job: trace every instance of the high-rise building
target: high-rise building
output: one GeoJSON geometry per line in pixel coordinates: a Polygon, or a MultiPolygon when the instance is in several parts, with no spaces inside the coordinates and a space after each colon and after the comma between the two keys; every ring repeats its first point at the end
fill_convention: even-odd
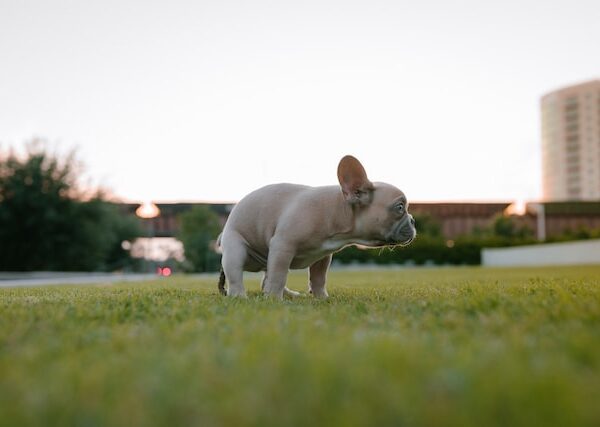
{"type": "Polygon", "coordinates": [[[600,80],[595,80],[552,91],[541,98],[543,198],[548,201],[585,200],[600,200],[600,80]]]}

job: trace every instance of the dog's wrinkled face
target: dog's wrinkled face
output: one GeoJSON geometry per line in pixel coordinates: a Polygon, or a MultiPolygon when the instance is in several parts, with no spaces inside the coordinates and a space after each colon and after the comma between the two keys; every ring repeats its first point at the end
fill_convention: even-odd
{"type": "Polygon", "coordinates": [[[413,241],[416,236],[415,220],[408,212],[408,203],[406,197],[402,191],[391,185],[383,183],[374,183],[370,198],[370,203],[356,208],[355,232],[363,238],[366,246],[407,245],[413,241]]]}
{"type": "Polygon", "coordinates": [[[343,194],[347,202],[352,206],[355,213],[355,226],[353,234],[361,240],[361,244],[372,247],[400,245],[407,245],[413,241],[416,236],[415,220],[408,212],[408,203],[406,197],[402,191],[392,185],[384,183],[373,183],[368,180],[365,170],[357,159],[351,156],[345,156],[340,162],[338,169],[338,177],[343,194]]]}

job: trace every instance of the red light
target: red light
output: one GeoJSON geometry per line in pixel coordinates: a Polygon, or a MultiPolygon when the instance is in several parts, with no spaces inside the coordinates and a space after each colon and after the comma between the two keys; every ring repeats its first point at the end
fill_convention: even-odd
{"type": "Polygon", "coordinates": [[[169,267],[164,267],[162,270],[162,275],[165,277],[167,277],[171,275],[172,271],[169,267]]]}
{"type": "Polygon", "coordinates": [[[163,269],[160,267],[158,267],[156,271],[156,274],[160,276],[163,274],[163,269]]]}

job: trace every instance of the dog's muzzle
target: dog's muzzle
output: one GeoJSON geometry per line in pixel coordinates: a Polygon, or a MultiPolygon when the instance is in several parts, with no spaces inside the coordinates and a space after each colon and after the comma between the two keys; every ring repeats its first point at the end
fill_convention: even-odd
{"type": "Polygon", "coordinates": [[[409,244],[413,241],[416,236],[415,220],[412,215],[408,214],[401,220],[394,224],[390,232],[387,237],[388,241],[392,242],[393,244],[397,244],[405,246],[409,244]]]}

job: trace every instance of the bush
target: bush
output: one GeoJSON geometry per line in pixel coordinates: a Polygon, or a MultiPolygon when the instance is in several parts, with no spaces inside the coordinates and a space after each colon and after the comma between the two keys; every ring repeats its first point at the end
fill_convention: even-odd
{"type": "Polygon", "coordinates": [[[437,265],[454,264],[464,264],[475,265],[480,263],[480,257],[481,245],[474,242],[455,242],[453,247],[449,247],[444,241],[422,238],[414,241],[410,246],[404,247],[377,249],[361,249],[354,247],[348,247],[339,252],[334,255],[334,260],[346,265],[352,262],[367,263],[367,262],[381,265],[398,264],[412,264],[421,265],[432,263],[437,265]]]}

